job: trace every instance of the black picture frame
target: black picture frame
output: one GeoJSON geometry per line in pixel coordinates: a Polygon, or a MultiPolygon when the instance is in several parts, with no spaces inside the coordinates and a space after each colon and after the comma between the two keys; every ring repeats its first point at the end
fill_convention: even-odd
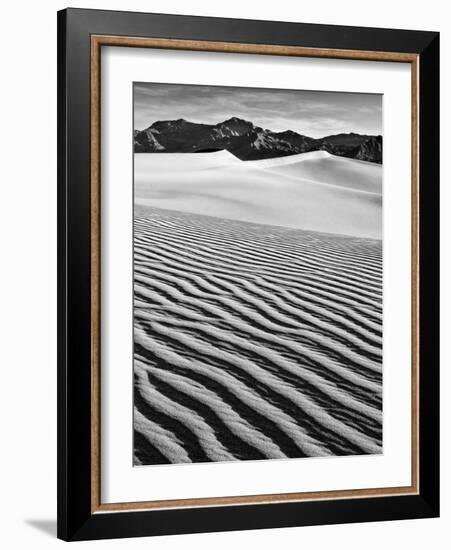
{"type": "Polygon", "coordinates": [[[78,9],[69,9],[58,12],[58,537],[65,540],[80,540],[283,527],[310,525],[438,517],[439,510],[439,33],[431,32],[290,23],[78,9]],[[262,504],[235,505],[97,513],[92,510],[91,370],[92,344],[91,308],[91,93],[91,38],[98,35],[290,46],[349,51],[394,52],[418,55],[419,229],[419,364],[420,376],[418,390],[419,416],[419,494],[262,504]]]}

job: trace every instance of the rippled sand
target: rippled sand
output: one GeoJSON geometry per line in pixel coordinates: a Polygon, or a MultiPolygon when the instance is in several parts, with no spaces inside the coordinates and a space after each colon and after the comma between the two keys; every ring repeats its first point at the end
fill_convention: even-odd
{"type": "Polygon", "coordinates": [[[382,244],[380,240],[336,235],[155,208],[135,209],[134,362],[135,390],[134,435],[135,465],[370,454],[382,453],[382,244]]]}

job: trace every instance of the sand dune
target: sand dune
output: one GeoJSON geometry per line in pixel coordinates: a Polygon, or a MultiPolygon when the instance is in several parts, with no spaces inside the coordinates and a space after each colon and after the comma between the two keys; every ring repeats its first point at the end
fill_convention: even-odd
{"type": "MultiPolygon", "coordinates": [[[[382,283],[381,242],[377,240],[342,236],[140,206],[135,210],[134,283],[135,465],[341,455],[373,454],[382,452],[382,283]]],[[[211,179],[212,162],[222,161],[224,156],[204,154],[205,170],[211,179]]],[[[273,165],[259,168],[244,167],[256,178],[261,172],[272,178],[273,165]]],[[[300,169],[295,162],[281,165],[300,169]]],[[[227,176],[234,169],[226,163],[227,176]]]]}
{"type": "Polygon", "coordinates": [[[184,154],[164,154],[152,153],[135,155],[135,205],[151,206],[245,221],[362,237],[381,238],[382,169],[380,165],[334,156],[322,151],[274,159],[244,162],[225,151],[214,153],[184,154]]]}
{"type": "Polygon", "coordinates": [[[315,151],[298,155],[258,161],[249,161],[254,167],[272,171],[279,175],[293,176],[301,179],[333,186],[352,189],[356,191],[371,193],[382,195],[382,166],[378,164],[331,155],[325,151],[315,151]]]}

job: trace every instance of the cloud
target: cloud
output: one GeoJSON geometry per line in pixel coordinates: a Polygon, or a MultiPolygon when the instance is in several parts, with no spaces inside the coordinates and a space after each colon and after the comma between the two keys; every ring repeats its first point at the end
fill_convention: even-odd
{"type": "Polygon", "coordinates": [[[182,118],[195,122],[215,124],[233,116],[249,119],[255,124],[276,131],[290,129],[306,135],[317,137],[343,132],[352,132],[374,134],[382,134],[382,96],[378,94],[364,94],[335,92],[247,88],[151,83],[134,83],[134,123],[136,129],[144,129],[156,121],[182,118]]]}

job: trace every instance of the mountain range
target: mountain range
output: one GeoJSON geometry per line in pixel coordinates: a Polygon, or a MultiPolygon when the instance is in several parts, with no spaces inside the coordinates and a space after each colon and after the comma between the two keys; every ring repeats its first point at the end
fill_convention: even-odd
{"type": "Polygon", "coordinates": [[[344,133],[328,136],[318,139],[303,135],[291,130],[276,132],[256,126],[251,122],[237,117],[233,117],[215,125],[190,122],[184,119],[157,121],[144,130],[134,130],[134,153],[161,152],[175,153],[208,152],[226,150],[242,160],[256,160],[286,156],[318,150],[324,150],[335,155],[382,164],[382,136],[366,135],[351,133],[344,133]]]}

